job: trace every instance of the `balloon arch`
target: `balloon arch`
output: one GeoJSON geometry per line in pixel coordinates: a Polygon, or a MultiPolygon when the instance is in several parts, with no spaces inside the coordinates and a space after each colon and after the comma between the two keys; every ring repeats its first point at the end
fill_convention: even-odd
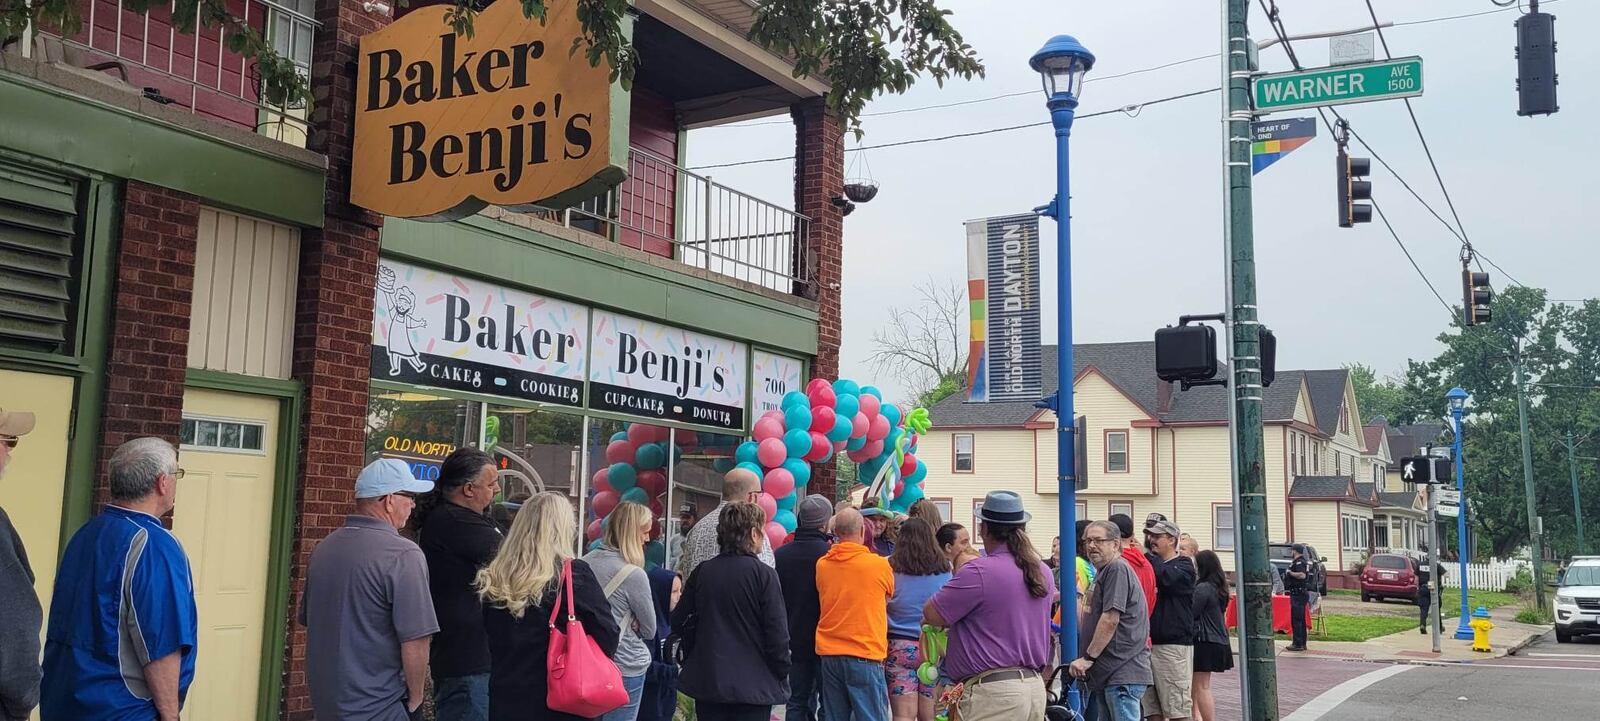
{"type": "MultiPolygon", "coordinates": [[[[905,512],[925,495],[926,465],[916,457],[918,438],[932,426],[926,408],[907,410],[884,401],[880,390],[847,380],[812,379],[804,392],[794,391],[783,396],[778,409],[768,411],[755,420],[750,439],[737,444],[730,456],[718,457],[712,467],[721,474],[742,467],[762,479],[762,493],[758,502],[767,517],[766,534],[774,547],[781,546],[798,523],[793,509],[812,478],[814,465],[832,462],[839,453],[858,465],[858,476],[868,487],[867,494],[894,511],[905,512]]],[[[610,437],[605,450],[606,466],[595,473],[585,534],[591,548],[598,545],[612,511],[625,500],[647,506],[661,518],[669,488],[668,468],[697,448],[737,442],[724,435],[703,434],[634,422],[610,437]]],[[[665,553],[658,539],[647,545],[647,556],[659,564],[665,553]]]]}

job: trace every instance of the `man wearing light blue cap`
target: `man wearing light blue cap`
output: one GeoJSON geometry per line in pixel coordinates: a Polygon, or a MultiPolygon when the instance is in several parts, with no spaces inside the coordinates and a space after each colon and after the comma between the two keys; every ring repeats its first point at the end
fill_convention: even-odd
{"type": "Polygon", "coordinates": [[[398,533],[411,516],[416,495],[433,490],[433,482],[415,479],[404,461],[380,458],[363,469],[356,482],[354,511],[343,526],[327,536],[311,554],[298,617],[307,630],[307,677],[313,709],[318,718],[346,721],[403,721],[416,716],[422,705],[431,638],[439,629],[431,597],[426,559],[418,546],[398,533]]]}

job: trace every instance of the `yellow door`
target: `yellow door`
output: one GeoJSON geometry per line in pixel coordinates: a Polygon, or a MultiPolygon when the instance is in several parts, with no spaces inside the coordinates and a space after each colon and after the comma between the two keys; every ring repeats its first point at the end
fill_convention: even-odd
{"type": "Polygon", "coordinates": [[[253,721],[257,718],[263,639],[280,401],[271,398],[190,388],[185,395],[180,465],[186,472],[179,484],[173,529],[188,554],[195,579],[199,627],[197,671],[182,712],[183,718],[208,721],[253,721]]]}

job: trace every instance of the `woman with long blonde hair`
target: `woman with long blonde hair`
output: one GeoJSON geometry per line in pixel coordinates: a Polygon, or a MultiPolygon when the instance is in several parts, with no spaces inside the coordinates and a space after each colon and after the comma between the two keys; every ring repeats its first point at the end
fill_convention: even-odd
{"type": "Polygon", "coordinates": [[[518,721],[529,718],[580,721],[580,717],[551,711],[547,704],[547,655],[552,615],[559,593],[565,595],[561,580],[564,565],[570,561],[574,607],[569,609],[564,602],[553,623],[564,632],[569,615],[574,616],[608,656],[615,656],[619,639],[619,629],[599,580],[586,562],[572,558],[576,540],[576,522],[572,503],[559,493],[542,492],[529,499],[518,513],[495,558],[478,573],[475,584],[484,607],[485,630],[490,648],[489,721],[518,721]]]}
{"type": "Polygon", "coordinates": [[[644,547],[654,527],[654,516],[648,507],[632,502],[622,502],[613,509],[606,519],[601,545],[582,557],[601,584],[611,606],[613,615],[620,629],[621,639],[613,657],[623,677],[623,683],[629,695],[629,703],[600,717],[602,721],[636,721],[647,673],[652,659],[647,641],[654,637],[657,624],[655,603],[645,567],[644,547]]]}

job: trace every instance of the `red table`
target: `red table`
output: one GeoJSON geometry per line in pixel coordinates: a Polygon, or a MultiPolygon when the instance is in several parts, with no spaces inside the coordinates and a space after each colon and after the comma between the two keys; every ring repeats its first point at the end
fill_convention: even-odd
{"type": "MultiPolygon", "coordinates": [[[[1291,634],[1291,609],[1290,600],[1287,595],[1277,594],[1272,597],[1272,624],[1275,632],[1291,634]]],[[[1232,594],[1224,617],[1229,628],[1237,628],[1237,594],[1232,594]]],[[[1309,630],[1311,624],[1311,611],[1308,604],[1305,613],[1306,626],[1309,630]]]]}

